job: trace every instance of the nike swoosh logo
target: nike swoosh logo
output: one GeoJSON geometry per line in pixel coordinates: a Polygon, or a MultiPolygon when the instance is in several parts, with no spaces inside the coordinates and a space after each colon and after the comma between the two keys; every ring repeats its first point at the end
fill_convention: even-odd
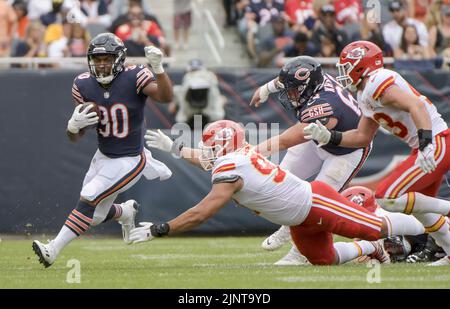
{"type": "Polygon", "coordinates": [[[322,225],[322,216],[317,224],[319,225],[322,225]]]}

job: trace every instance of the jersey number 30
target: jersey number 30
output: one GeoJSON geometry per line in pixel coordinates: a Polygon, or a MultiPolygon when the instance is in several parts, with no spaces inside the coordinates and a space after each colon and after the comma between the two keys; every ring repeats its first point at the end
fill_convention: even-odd
{"type": "Polygon", "coordinates": [[[128,110],[126,106],[120,103],[116,103],[109,108],[103,106],[99,106],[99,110],[101,114],[100,121],[100,125],[99,132],[104,138],[108,137],[113,136],[117,138],[124,138],[128,136],[129,132],[129,117],[128,110]]]}

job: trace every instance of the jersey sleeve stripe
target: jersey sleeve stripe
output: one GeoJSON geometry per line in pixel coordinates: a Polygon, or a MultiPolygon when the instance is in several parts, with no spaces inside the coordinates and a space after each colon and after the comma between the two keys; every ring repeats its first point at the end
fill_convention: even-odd
{"type": "Polygon", "coordinates": [[[214,174],[226,171],[232,170],[236,168],[236,165],[233,163],[229,163],[231,164],[226,164],[219,167],[213,171],[213,175],[214,174]]]}
{"type": "Polygon", "coordinates": [[[84,100],[77,95],[73,92],[72,91],[72,96],[75,101],[81,104],[85,103],[84,102],[84,100]]]}
{"type": "Polygon", "coordinates": [[[151,82],[155,80],[153,76],[147,76],[140,84],[137,89],[137,93],[138,93],[144,88],[151,82]]]}
{"type": "Polygon", "coordinates": [[[394,78],[392,75],[391,77],[382,82],[376,90],[373,96],[373,99],[376,100],[383,94],[386,89],[394,84],[394,78]]]}

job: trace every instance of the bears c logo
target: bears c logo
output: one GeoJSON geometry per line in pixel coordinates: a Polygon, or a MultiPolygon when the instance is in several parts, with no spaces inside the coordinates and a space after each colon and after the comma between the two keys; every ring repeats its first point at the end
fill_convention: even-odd
{"type": "Polygon", "coordinates": [[[297,80],[301,80],[302,81],[308,79],[310,75],[310,71],[306,68],[300,68],[295,72],[294,76],[297,80]]]}

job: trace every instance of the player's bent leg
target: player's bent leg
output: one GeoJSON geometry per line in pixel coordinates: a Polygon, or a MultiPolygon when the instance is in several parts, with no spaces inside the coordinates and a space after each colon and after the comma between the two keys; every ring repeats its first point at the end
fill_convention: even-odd
{"type": "Polygon", "coordinates": [[[262,248],[269,251],[273,251],[283,246],[283,245],[291,240],[290,231],[288,226],[281,226],[278,230],[264,240],[261,245],[262,248]]]}
{"type": "Polygon", "coordinates": [[[80,199],[76,207],[67,218],[64,225],[58,234],[55,239],[46,244],[42,244],[41,242],[35,240],[32,246],[34,251],[38,257],[40,262],[47,268],[53,264],[61,250],[71,242],[71,241],[87,231],[90,227],[92,223],[92,219],[94,215],[95,207],[87,201],[83,199],[80,199]]]}
{"type": "Polygon", "coordinates": [[[380,263],[385,264],[390,263],[390,258],[384,247],[382,240],[376,241],[369,241],[361,240],[363,241],[347,242],[338,242],[334,243],[334,247],[336,251],[339,258],[339,264],[343,264],[347,262],[355,259],[362,256],[368,256],[377,259],[380,263]]]}
{"type": "Polygon", "coordinates": [[[450,201],[440,199],[425,195],[418,192],[409,192],[397,198],[385,198],[377,199],[378,204],[384,209],[388,211],[395,212],[402,212],[406,214],[417,213],[433,213],[448,216],[450,215],[450,201]]]}

